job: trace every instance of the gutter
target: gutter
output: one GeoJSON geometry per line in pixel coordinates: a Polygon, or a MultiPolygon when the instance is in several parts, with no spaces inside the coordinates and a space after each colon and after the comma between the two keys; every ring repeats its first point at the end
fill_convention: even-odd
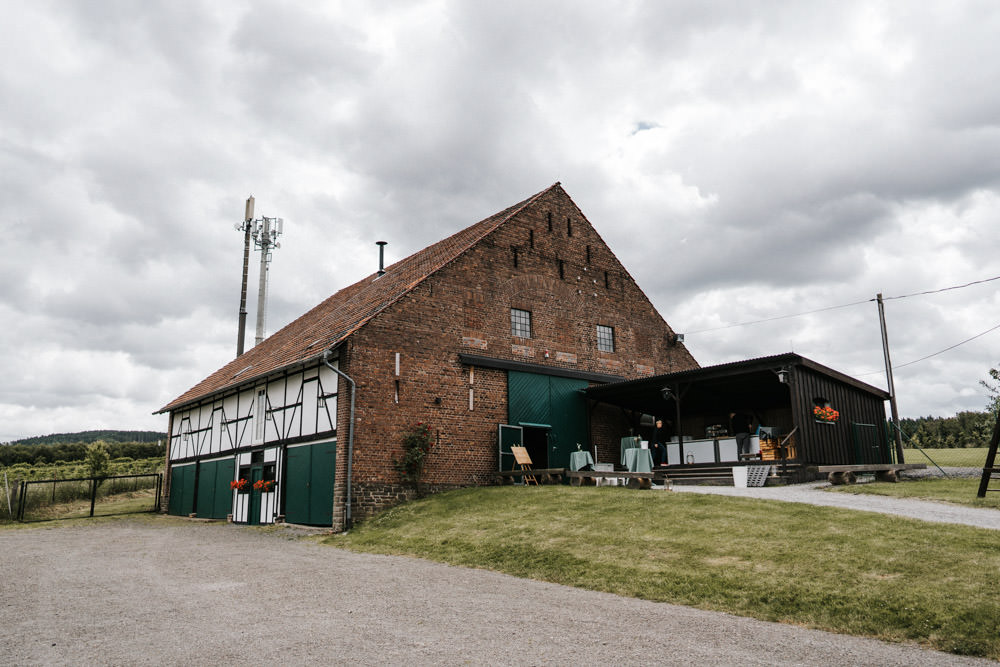
{"type": "Polygon", "coordinates": [[[339,376],[345,379],[349,384],[351,389],[350,410],[350,419],[348,427],[347,483],[346,504],[344,527],[345,532],[351,529],[353,521],[351,511],[352,491],[352,471],[355,407],[355,395],[356,385],[352,378],[335,367],[328,361],[331,351],[326,349],[321,358],[322,363],[339,376]]]}

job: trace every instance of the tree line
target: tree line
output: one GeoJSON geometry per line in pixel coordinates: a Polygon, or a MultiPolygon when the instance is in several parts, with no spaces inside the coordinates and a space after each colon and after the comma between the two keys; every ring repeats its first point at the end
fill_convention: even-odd
{"type": "Polygon", "coordinates": [[[86,445],[99,441],[110,443],[155,443],[159,440],[163,440],[166,436],[165,432],[145,431],[97,430],[79,432],[52,434],[21,439],[5,443],[2,445],[23,445],[32,446],[41,445],[72,444],[81,443],[86,445]]]}
{"type": "MultiPolygon", "coordinates": [[[[40,464],[49,464],[59,461],[69,462],[86,460],[87,456],[88,446],[95,443],[75,442],[55,444],[37,444],[33,445],[15,444],[0,446],[0,466],[9,466],[17,463],[40,464]]],[[[166,446],[162,439],[159,444],[155,441],[151,442],[106,442],[106,449],[111,459],[127,458],[141,459],[165,456],[166,446]]]]}
{"type": "MultiPolygon", "coordinates": [[[[922,448],[964,448],[988,446],[997,417],[992,411],[964,411],[950,417],[938,417],[900,418],[900,425],[902,430],[914,444],[922,448]]],[[[904,437],[904,445],[910,445],[904,437]]]]}

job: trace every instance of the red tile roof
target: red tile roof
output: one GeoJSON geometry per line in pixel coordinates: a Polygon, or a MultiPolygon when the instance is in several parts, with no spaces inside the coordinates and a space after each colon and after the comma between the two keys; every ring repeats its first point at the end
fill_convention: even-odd
{"type": "Polygon", "coordinates": [[[542,195],[562,185],[556,184],[528,198],[416,253],[388,267],[384,275],[371,274],[358,282],[341,290],[260,343],[233,360],[157,411],[165,413],[212,394],[250,382],[290,366],[317,358],[361,328],[380,312],[404,296],[431,275],[458,257],[542,195]]]}

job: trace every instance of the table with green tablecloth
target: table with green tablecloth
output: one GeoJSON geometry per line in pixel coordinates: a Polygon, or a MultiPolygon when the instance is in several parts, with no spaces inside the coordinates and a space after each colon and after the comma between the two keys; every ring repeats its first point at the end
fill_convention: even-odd
{"type": "Polygon", "coordinates": [[[586,451],[575,451],[570,454],[570,469],[573,471],[578,471],[587,466],[591,466],[595,463],[590,452],[586,451]]]}
{"type": "Polygon", "coordinates": [[[651,472],[652,468],[652,458],[650,450],[641,448],[629,448],[624,451],[622,458],[622,465],[626,467],[629,472],[651,472]]]}

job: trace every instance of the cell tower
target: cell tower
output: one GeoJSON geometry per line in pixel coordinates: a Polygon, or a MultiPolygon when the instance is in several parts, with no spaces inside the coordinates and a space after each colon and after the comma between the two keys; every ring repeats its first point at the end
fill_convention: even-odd
{"type": "Polygon", "coordinates": [[[269,264],[271,260],[271,249],[281,248],[276,238],[283,233],[283,219],[264,217],[254,219],[254,199],[252,195],[246,202],[244,221],[236,225],[236,230],[244,232],[244,253],[237,350],[237,357],[243,353],[245,333],[247,283],[250,240],[253,239],[255,247],[261,252],[255,346],[264,340],[267,305],[269,264]]]}

